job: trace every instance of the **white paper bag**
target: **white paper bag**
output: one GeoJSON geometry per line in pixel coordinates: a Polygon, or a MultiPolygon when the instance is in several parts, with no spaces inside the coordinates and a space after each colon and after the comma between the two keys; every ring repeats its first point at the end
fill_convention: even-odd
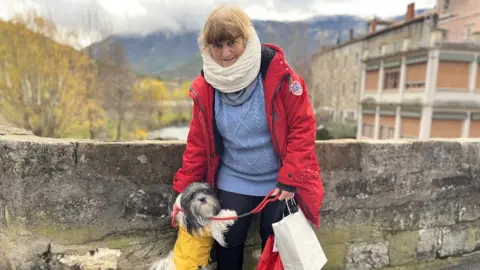
{"type": "Polygon", "coordinates": [[[272,225],[278,250],[279,251],[281,260],[285,270],[320,270],[326,264],[327,260],[319,241],[313,229],[304,215],[299,206],[298,211],[290,214],[278,222],[273,224],[272,225]]]}

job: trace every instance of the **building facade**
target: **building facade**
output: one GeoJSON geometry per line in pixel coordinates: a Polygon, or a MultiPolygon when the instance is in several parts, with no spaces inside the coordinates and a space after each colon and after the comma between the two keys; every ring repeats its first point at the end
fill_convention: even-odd
{"type": "Polygon", "coordinates": [[[314,55],[312,59],[312,75],[311,82],[313,86],[312,99],[316,114],[320,123],[332,121],[355,123],[357,118],[357,114],[358,100],[360,92],[360,80],[362,68],[361,58],[362,54],[362,41],[359,39],[353,39],[353,34],[351,31],[349,42],[340,45],[333,48],[326,49],[314,55]]]}
{"type": "Polygon", "coordinates": [[[476,28],[472,30],[464,29],[464,25],[476,27],[477,14],[480,9],[480,5],[473,5],[474,1],[463,0],[445,1],[439,0],[434,11],[408,21],[401,25],[390,27],[365,39],[364,44],[364,56],[362,67],[362,79],[357,134],[357,139],[394,139],[407,138],[420,139],[439,138],[480,137],[480,74],[478,69],[480,62],[480,38],[476,28]]]}
{"type": "Polygon", "coordinates": [[[449,42],[444,39],[444,31],[437,29],[430,33],[429,43],[416,47],[408,47],[409,42],[405,39],[403,50],[396,53],[384,54],[377,57],[366,57],[362,74],[363,82],[361,96],[361,113],[358,120],[357,139],[394,139],[407,138],[420,139],[439,138],[480,137],[480,74],[478,69],[480,62],[480,41],[477,36],[470,42],[459,43],[449,42]]]}
{"type": "Polygon", "coordinates": [[[349,37],[347,41],[328,48],[324,48],[312,57],[311,76],[311,98],[319,123],[332,122],[340,122],[357,124],[362,75],[362,60],[366,55],[373,56],[400,50],[405,39],[409,39],[413,46],[423,39],[430,31],[423,26],[429,22],[424,23],[426,19],[422,17],[415,18],[415,9],[413,3],[407,7],[404,21],[396,22],[374,18],[367,22],[367,32],[355,37],[353,31],[349,30],[349,37]]]}
{"type": "Polygon", "coordinates": [[[435,9],[439,16],[439,28],[445,30],[445,40],[452,42],[472,41],[475,32],[480,32],[480,1],[476,0],[438,0],[435,9]]]}
{"type": "Polygon", "coordinates": [[[436,8],[416,16],[414,3],[408,5],[404,20],[397,22],[374,19],[368,22],[368,32],[354,39],[352,34],[347,42],[320,51],[312,59],[312,80],[313,88],[312,99],[317,114],[321,121],[347,121],[353,117],[356,123],[358,139],[396,139],[405,138],[422,139],[437,138],[480,137],[480,4],[479,0],[437,0],[436,8]]]}

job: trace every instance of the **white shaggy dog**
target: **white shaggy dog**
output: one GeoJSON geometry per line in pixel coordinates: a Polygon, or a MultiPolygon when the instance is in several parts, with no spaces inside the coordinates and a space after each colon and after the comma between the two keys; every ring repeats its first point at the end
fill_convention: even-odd
{"type": "MultiPolygon", "coordinates": [[[[173,209],[172,217],[180,227],[184,227],[189,234],[195,236],[204,236],[210,234],[221,246],[226,246],[224,235],[230,226],[234,224],[235,220],[228,217],[237,217],[237,213],[233,210],[221,209],[220,204],[213,190],[208,184],[195,182],[186,187],[184,191],[178,195],[175,201],[173,209]],[[224,221],[220,218],[226,218],[224,221]]],[[[167,256],[157,261],[151,266],[150,270],[175,270],[174,260],[175,254],[172,249],[167,256]]],[[[212,269],[213,266],[204,266],[200,269],[212,269]]]]}

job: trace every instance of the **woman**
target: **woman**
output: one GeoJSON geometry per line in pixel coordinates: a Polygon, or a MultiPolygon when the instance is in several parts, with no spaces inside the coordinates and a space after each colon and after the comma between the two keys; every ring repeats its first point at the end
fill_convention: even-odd
{"type": "MultiPolygon", "coordinates": [[[[192,118],[182,167],[175,175],[173,184],[175,192],[180,192],[193,181],[206,181],[216,189],[223,208],[232,209],[242,214],[252,210],[270,191],[275,190],[274,195],[279,194],[279,201],[270,204],[261,212],[260,233],[263,248],[269,236],[273,233],[271,225],[282,216],[275,212],[283,199],[296,198],[307,218],[319,227],[318,215],[323,198],[323,189],[318,161],[315,152],[316,121],[304,81],[288,64],[280,47],[261,44],[247,14],[238,8],[221,6],[212,12],[205,25],[199,40],[203,61],[203,69],[191,84],[190,95],[194,101],[192,118]]],[[[251,217],[239,219],[226,235],[227,249],[215,244],[218,270],[242,269],[244,245],[251,222],[251,217]]]]}

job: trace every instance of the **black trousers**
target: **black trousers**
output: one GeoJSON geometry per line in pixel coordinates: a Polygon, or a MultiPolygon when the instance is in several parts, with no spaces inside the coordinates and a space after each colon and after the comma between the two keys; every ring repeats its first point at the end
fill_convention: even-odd
{"type": "MultiPolygon", "coordinates": [[[[242,270],[243,265],[244,245],[247,238],[248,232],[252,222],[253,215],[238,219],[225,235],[225,241],[228,247],[222,247],[215,241],[214,246],[215,258],[217,262],[217,270],[242,270]]],[[[253,210],[265,197],[250,196],[219,190],[217,195],[222,208],[234,210],[240,215],[253,210]]],[[[268,203],[266,207],[260,212],[260,226],[259,231],[262,242],[262,251],[270,235],[273,234],[272,224],[280,220],[285,209],[285,201],[277,201],[268,203]]]]}

